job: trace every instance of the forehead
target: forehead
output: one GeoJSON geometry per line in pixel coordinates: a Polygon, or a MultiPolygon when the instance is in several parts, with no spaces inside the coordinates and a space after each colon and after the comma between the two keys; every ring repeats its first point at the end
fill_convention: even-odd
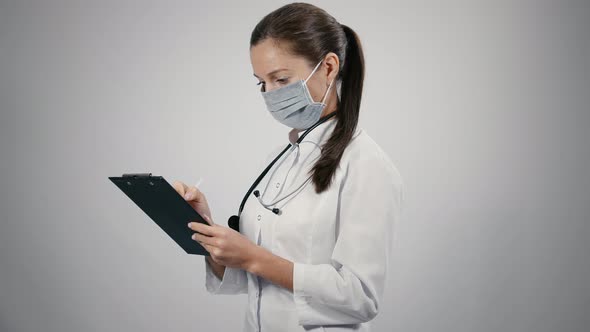
{"type": "Polygon", "coordinates": [[[296,71],[300,70],[306,66],[306,62],[303,57],[294,55],[289,52],[288,44],[269,38],[267,38],[250,48],[250,56],[255,76],[262,77],[274,70],[283,68],[292,71],[296,71]]]}

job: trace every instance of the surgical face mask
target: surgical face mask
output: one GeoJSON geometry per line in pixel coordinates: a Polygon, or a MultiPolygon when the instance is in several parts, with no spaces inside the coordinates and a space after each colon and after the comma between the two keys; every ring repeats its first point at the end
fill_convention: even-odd
{"type": "Polygon", "coordinates": [[[333,79],[328,87],[323,97],[321,102],[314,102],[308,89],[306,83],[322,62],[322,59],[316,66],[307,78],[267,92],[261,92],[268,110],[275,119],[286,126],[297,129],[308,129],[320,119],[322,112],[326,105],[324,102],[332,85],[333,79]]]}

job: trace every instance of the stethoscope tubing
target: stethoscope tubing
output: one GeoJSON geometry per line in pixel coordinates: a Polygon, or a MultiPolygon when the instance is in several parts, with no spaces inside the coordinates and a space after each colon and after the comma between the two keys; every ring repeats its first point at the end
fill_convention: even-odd
{"type": "MultiPolygon", "coordinates": [[[[270,170],[275,163],[281,158],[285,152],[294,145],[290,142],[269,164],[263,171],[256,179],[250,187],[247,192],[243,198],[239,208],[238,216],[240,215],[248,198],[255,188],[262,180],[270,170]]],[[[337,114],[333,112],[321,119],[315,124],[311,127],[306,130],[298,139],[295,144],[300,144],[306,135],[318,126],[337,114]]]]}

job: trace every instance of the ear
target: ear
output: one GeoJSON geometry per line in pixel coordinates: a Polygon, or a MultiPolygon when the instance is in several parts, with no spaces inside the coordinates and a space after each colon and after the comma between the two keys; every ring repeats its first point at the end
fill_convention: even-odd
{"type": "Polygon", "coordinates": [[[333,52],[329,52],[325,57],[324,59],[324,63],[322,67],[326,68],[326,86],[330,84],[333,80],[335,80],[338,74],[339,70],[339,60],[337,55],[333,52]]]}

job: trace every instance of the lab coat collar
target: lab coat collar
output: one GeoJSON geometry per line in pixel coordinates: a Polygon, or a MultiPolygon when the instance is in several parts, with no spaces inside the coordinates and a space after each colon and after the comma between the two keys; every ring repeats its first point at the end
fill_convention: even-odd
{"type": "MultiPolygon", "coordinates": [[[[334,116],[316,127],[306,135],[303,141],[310,141],[319,144],[328,139],[338,119],[334,116]]],[[[304,129],[292,129],[288,134],[289,143],[293,144],[302,136],[305,131],[304,129]]]]}

